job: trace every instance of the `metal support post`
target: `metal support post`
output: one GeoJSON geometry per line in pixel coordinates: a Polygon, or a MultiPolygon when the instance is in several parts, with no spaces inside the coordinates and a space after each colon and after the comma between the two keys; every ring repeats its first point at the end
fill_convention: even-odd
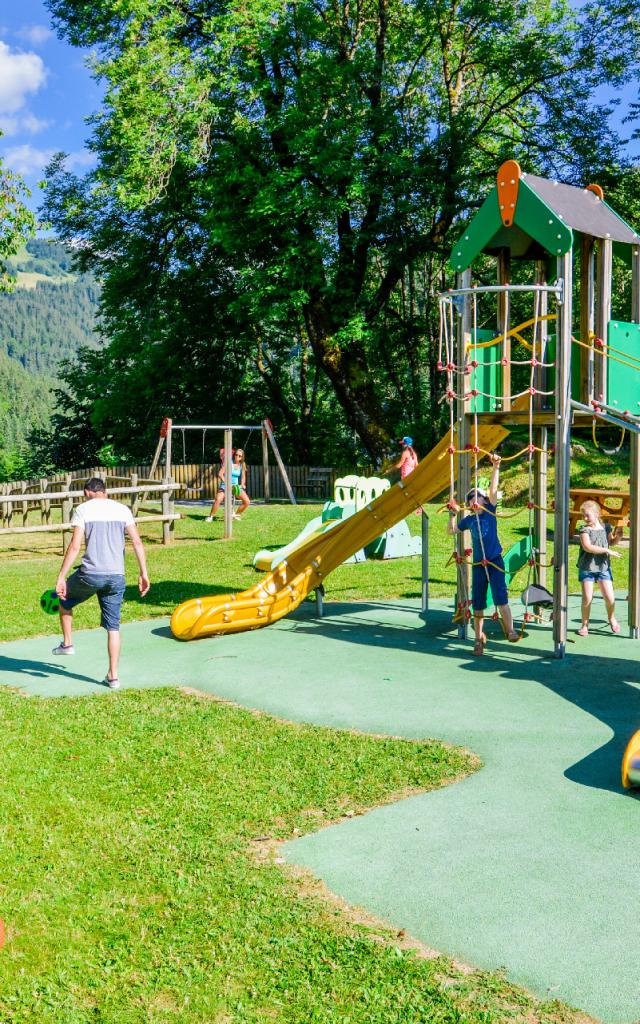
{"type": "Polygon", "coordinates": [[[570,455],[571,389],[572,299],[572,252],[557,258],[557,277],[563,280],[563,297],[558,306],[556,326],[555,421],[554,439],[555,455],[554,575],[553,633],[555,658],[563,658],[566,650],[568,615],[568,574],[570,455]]]}
{"type": "MultiPolygon", "coordinates": [[[[502,411],[511,411],[511,338],[507,336],[503,338],[501,357],[504,362],[502,368],[502,411]]],[[[499,295],[498,302],[498,312],[497,323],[498,333],[508,332],[510,316],[509,297],[506,292],[499,295]]],[[[502,285],[510,284],[511,270],[510,250],[500,250],[497,261],[498,283],[502,285]]]]}
{"type": "MultiPolygon", "coordinates": [[[[610,239],[599,240],[596,264],[597,283],[595,321],[595,334],[606,342],[608,331],[608,324],[611,318],[612,249],[614,245],[610,239]]],[[[594,371],[594,381],[595,397],[608,402],[607,360],[604,352],[600,349],[600,353],[595,360],[594,371]]]]}
{"type": "MultiPolygon", "coordinates": [[[[460,503],[464,501],[465,496],[470,487],[471,476],[469,457],[467,447],[470,436],[469,420],[467,416],[465,394],[465,376],[457,376],[455,387],[459,396],[456,402],[456,448],[463,453],[457,456],[457,496],[460,503]]],[[[467,346],[471,337],[471,308],[469,295],[465,294],[463,298],[462,313],[457,322],[456,349],[456,362],[458,366],[465,366],[467,346]]],[[[471,288],[471,270],[467,269],[463,273],[458,275],[457,285],[461,288],[471,288]]],[[[469,537],[468,533],[456,535],[456,546],[458,555],[464,558],[465,542],[469,537]]],[[[465,616],[460,622],[458,628],[458,636],[462,639],[466,639],[469,626],[465,616]]],[[[470,593],[471,574],[468,566],[465,564],[460,567],[460,571],[466,574],[466,594],[470,593]]],[[[456,605],[465,595],[458,593],[456,605]]]]}
{"type": "MultiPolygon", "coordinates": [[[[585,345],[589,345],[591,337],[595,332],[594,243],[594,237],[587,235],[581,236],[580,291],[580,341],[585,345]]],[[[594,397],[595,387],[594,348],[581,348],[579,357],[580,365],[580,400],[589,406],[594,397]]]]}
{"type": "Polygon", "coordinates": [[[224,539],[231,539],[233,531],[233,503],[232,476],[232,429],[225,429],[224,434],[224,473],[225,479],[224,522],[224,539]]]}
{"type": "Polygon", "coordinates": [[[267,504],[270,500],[270,474],[269,465],[268,442],[268,438],[266,429],[263,423],[261,436],[262,438],[262,450],[263,472],[263,481],[264,503],[267,504]]]}
{"type": "Polygon", "coordinates": [[[428,611],[429,603],[429,517],[423,510],[421,518],[421,526],[422,548],[421,560],[422,580],[422,602],[421,609],[424,614],[428,611]]]}
{"type": "Polygon", "coordinates": [[[537,577],[540,584],[546,587],[547,573],[546,569],[547,557],[547,516],[548,494],[547,480],[548,470],[548,432],[547,427],[538,427],[534,433],[534,443],[540,450],[535,453],[534,462],[534,502],[536,507],[534,511],[534,530],[537,546],[537,560],[539,564],[537,570],[537,577]]]}
{"type": "MultiPolygon", "coordinates": [[[[630,434],[630,507],[629,528],[630,534],[629,557],[629,578],[628,621],[630,638],[640,639],[640,434],[630,434]]],[[[640,249],[632,248],[632,305],[631,318],[633,322],[640,323],[640,249]]]]}

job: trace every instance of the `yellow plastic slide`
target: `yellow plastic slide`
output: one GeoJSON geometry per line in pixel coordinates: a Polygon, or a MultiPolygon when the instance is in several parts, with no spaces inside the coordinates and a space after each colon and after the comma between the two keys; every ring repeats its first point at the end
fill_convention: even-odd
{"type": "MultiPolygon", "coordinates": [[[[276,621],[295,609],[311,591],[323,583],[331,571],[409,514],[447,489],[449,482],[449,459],[447,452],[451,439],[447,433],[411,474],[358,512],[322,535],[312,538],[293,553],[253,587],[241,593],[190,599],[177,607],[171,618],[171,629],[177,639],[188,640],[258,628],[276,621]]],[[[508,434],[509,430],[497,425],[481,425],[478,432],[479,446],[492,451],[508,434]]]]}

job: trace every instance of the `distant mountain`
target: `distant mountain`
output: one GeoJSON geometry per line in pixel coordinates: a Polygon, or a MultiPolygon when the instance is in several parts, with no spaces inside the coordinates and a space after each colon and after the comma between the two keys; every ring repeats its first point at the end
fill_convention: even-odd
{"type": "Polygon", "coordinates": [[[61,361],[72,357],[80,346],[97,347],[98,339],[95,329],[95,319],[100,289],[92,275],[73,273],[71,252],[65,245],[51,240],[34,239],[15,257],[8,261],[8,268],[18,277],[15,292],[0,295],[0,351],[21,363],[23,367],[33,373],[53,377],[57,375],[61,361]]]}

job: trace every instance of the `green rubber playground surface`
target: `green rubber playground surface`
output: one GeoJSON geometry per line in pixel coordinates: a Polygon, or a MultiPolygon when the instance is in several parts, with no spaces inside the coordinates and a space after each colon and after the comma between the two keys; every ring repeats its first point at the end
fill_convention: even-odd
{"type": "MultiPolygon", "coordinates": [[[[640,891],[640,800],[620,789],[619,764],[627,739],[640,725],[640,668],[638,643],[609,634],[599,602],[595,606],[594,630],[587,640],[575,637],[563,662],[552,659],[550,630],[535,626],[516,647],[495,637],[483,659],[470,658],[470,645],[458,641],[443,602],[436,602],[424,624],[410,602],[325,605],[325,618],[315,619],[311,604],[267,630],[181,645],[171,638],[166,620],[138,622],[125,627],[121,677],[124,687],[191,686],[291,720],[412,737],[434,737],[464,745],[480,755],[485,767],[461,783],[380,809],[287,844],[285,854],[288,860],[308,867],[341,896],[391,921],[434,948],[481,968],[504,969],[508,977],[546,998],[559,998],[611,1024],[627,1024],[640,1018],[640,929],[637,922],[640,891]]],[[[104,694],[104,636],[100,630],[77,633],[75,658],[53,658],[51,636],[0,645],[0,681],[35,696],[104,694]]]]}

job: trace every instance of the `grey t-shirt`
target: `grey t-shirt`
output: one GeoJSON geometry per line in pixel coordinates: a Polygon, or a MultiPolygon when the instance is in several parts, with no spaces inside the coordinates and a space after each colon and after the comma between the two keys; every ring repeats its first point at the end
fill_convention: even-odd
{"type": "MultiPolygon", "coordinates": [[[[610,558],[609,554],[592,553],[581,548],[577,564],[579,570],[586,572],[603,572],[610,568],[610,558]]],[[[608,547],[608,539],[612,529],[611,525],[607,523],[602,527],[592,528],[585,526],[581,527],[579,532],[580,534],[587,533],[589,539],[593,545],[601,547],[608,547]]]]}
{"type": "Polygon", "coordinates": [[[95,498],[84,502],[75,508],[71,521],[73,527],[81,527],[84,532],[86,548],[81,564],[82,570],[89,574],[97,574],[124,575],[125,528],[135,522],[129,507],[108,498],[95,498]]]}

